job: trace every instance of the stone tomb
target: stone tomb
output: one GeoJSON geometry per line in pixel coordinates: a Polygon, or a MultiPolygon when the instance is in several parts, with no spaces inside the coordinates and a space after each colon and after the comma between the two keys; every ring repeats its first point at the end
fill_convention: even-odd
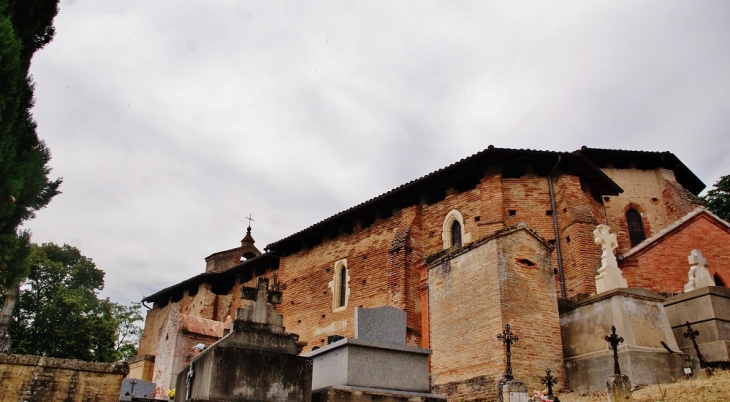
{"type": "Polygon", "coordinates": [[[605,391],[606,379],[612,374],[613,362],[613,353],[604,338],[613,325],[626,342],[618,346],[618,357],[622,373],[628,375],[634,385],[672,382],[672,378],[684,377],[684,367],[698,368],[697,361],[691,356],[683,353],[670,353],[667,348],[675,352],[679,352],[679,348],[673,334],[663,305],[664,297],[643,289],[625,288],[615,289],[574,302],[563,308],[560,315],[561,330],[564,354],[564,361],[568,379],[568,387],[578,392],[597,391],[605,391]]]}
{"type": "Polygon", "coordinates": [[[156,388],[156,384],[154,383],[133,378],[126,378],[122,380],[119,401],[131,401],[135,398],[147,398],[151,399],[154,398],[154,392],[156,388]]]}
{"type": "Polygon", "coordinates": [[[443,401],[446,397],[429,393],[430,388],[428,358],[430,350],[406,346],[406,313],[398,308],[387,306],[371,309],[355,308],[355,338],[345,338],[304,355],[313,359],[312,389],[314,401],[347,401],[351,400],[366,401],[376,400],[409,401],[443,401]]]}
{"type": "Polygon", "coordinates": [[[272,304],[280,303],[281,297],[275,277],[273,286],[270,290],[268,279],[258,277],[257,288],[242,288],[242,297],[255,302],[238,310],[230,333],[194,358],[189,368],[180,372],[177,377],[175,402],[189,401],[311,401],[312,360],[298,355],[305,343],[298,341],[298,335],[284,332],[281,315],[277,313],[272,304]]]}
{"type": "Polygon", "coordinates": [[[664,304],[668,319],[678,345],[682,352],[694,355],[695,351],[691,340],[683,335],[687,329],[686,325],[688,321],[693,329],[699,331],[697,342],[701,353],[706,361],[710,363],[730,362],[730,289],[716,286],[708,286],[665,299],[664,304]]]}

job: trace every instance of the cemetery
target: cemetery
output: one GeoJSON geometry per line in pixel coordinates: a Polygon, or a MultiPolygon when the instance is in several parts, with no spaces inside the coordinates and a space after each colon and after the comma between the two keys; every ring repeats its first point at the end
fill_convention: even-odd
{"type": "Polygon", "coordinates": [[[580,395],[599,395],[610,402],[632,400],[635,391],[687,379],[707,378],[730,362],[730,293],[725,284],[730,275],[730,225],[701,206],[696,196],[704,185],[672,154],[583,148],[573,153],[490,148],[264,247],[264,253],[256,247],[250,224],[240,246],[207,256],[204,272],[142,298],[148,309],[137,356],[110,366],[11,356],[0,359],[0,372],[6,394],[0,400],[38,402],[65,391],[69,401],[191,401],[195,402],[250,401],[482,401],[523,402],[571,400],[580,395]]]}

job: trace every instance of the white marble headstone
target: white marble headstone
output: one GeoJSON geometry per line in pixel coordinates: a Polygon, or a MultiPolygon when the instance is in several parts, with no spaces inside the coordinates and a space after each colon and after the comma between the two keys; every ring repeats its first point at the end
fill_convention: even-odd
{"type": "Polygon", "coordinates": [[[601,259],[602,265],[598,270],[598,274],[596,277],[596,285],[597,293],[601,293],[618,288],[628,288],[627,283],[618,266],[613,250],[618,247],[615,233],[611,235],[609,226],[605,225],[598,225],[597,229],[593,231],[595,243],[601,246],[602,250],[602,254],[601,259]]]}
{"type": "Polygon", "coordinates": [[[688,257],[688,261],[691,266],[688,275],[689,282],[684,286],[684,291],[687,292],[700,288],[715,285],[714,279],[707,268],[707,260],[702,255],[701,251],[697,249],[691,251],[690,255],[688,257]]]}

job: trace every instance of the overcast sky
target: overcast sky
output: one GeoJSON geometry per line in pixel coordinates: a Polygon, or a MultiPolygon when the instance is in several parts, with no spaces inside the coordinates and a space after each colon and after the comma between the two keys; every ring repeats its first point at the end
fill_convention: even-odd
{"type": "Polygon", "coordinates": [[[301,1],[61,0],[54,41],[33,58],[38,131],[53,153],[51,178],[64,177],[60,194],[28,224],[34,241],[75,245],[107,273],[103,296],[125,304],[204,271],[204,258],[216,251],[236,247],[246,232],[248,214],[253,214],[253,233],[258,249],[368,199],[481,150],[488,146],[573,151],[583,146],[673,152],[709,186],[730,172],[730,1],[457,1],[301,1]]]}

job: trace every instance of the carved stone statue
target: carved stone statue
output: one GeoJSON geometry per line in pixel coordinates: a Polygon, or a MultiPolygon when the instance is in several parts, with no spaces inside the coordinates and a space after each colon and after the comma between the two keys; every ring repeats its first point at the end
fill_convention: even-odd
{"type": "Polygon", "coordinates": [[[618,266],[616,258],[613,251],[618,246],[615,234],[609,233],[610,229],[608,225],[599,225],[593,232],[596,245],[601,245],[602,251],[601,259],[602,265],[598,270],[598,274],[596,277],[596,285],[597,293],[601,293],[618,288],[624,288],[629,287],[618,266]]]}

